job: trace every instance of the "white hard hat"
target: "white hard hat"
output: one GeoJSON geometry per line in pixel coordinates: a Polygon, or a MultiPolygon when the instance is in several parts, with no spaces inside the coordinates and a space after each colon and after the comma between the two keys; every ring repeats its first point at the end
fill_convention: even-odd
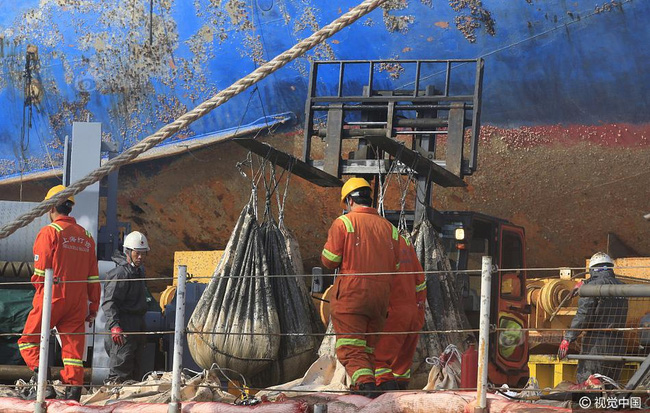
{"type": "Polygon", "coordinates": [[[589,265],[590,268],[596,267],[596,266],[604,264],[608,264],[613,267],[614,266],[614,262],[610,256],[605,253],[601,252],[597,252],[590,258],[589,265]]]}
{"type": "Polygon", "coordinates": [[[139,251],[148,251],[150,250],[147,239],[144,235],[138,231],[134,231],[125,236],[123,248],[127,251],[127,249],[139,251]]]}

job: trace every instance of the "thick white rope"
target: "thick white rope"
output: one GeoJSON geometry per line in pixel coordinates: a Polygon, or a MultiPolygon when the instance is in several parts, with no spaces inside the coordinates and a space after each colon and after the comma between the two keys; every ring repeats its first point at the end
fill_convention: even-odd
{"type": "Polygon", "coordinates": [[[366,0],[310,36],[274,58],[196,107],[141,141],[51,198],[43,201],[32,210],[22,215],[12,222],[4,226],[0,231],[0,239],[6,238],[18,229],[28,224],[70,196],[79,193],[88,186],[98,181],[121,166],[131,161],[141,154],[151,149],[180,130],[188,126],[214,109],[299,57],[309,50],[372,11],[388,0],[366,0]]]}

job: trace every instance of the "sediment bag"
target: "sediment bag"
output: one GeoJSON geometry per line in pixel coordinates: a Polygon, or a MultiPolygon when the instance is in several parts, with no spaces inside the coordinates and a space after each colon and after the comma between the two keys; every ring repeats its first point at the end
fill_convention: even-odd
{"type": "MultiPolygon", "coordinates": [[[[309,317],[312,327],[312,333],[325,333],[325,328],[321,321],[320,315],[312,299],[310,290],[311,278],[303,276],[295,278],[303,296],[307,299],[307,306],[309,310],[309,317]]],[[[286,242],[286,249],[296,274],[301,275],[305,274],[303,263],[297,240],[291,231],[290,231],[280,222],[279,226],[286,242]]],[[[323,336],[318,336],[313,336],[314,344],[316,349],[319,348],[323,336]]]]}
{"type": "Polygon", "coordinates": [[[209,284],[200,299],[189,321],[187,339],[191,355],[200,367],[208,369],[216,362],[220,367],[233,369],[247,376],[252,376],[269,367],[276,360],[280,346],[280,338],[277,334],[281,332],[276,303],[273,297],[268,265],[266,259],[261,230],[255,217],[252,201],[243,210],[227,244],[225,251],[209,284]]]}
{"type": "MultiPolygon", "coordinates": [[[[429,220],[425,217],[414,229],[414,245],[419,259],[426,273],[428,309],[425,313],[425,322],[424,329],[434,331],[456,330],[469,329],[469,322],[462,306],[462,301],[458,292],[449,261],[437,233],[429,220]]],[[[464,341],[469,333],[439,333],[437,334],[421,335],[420,344],[434,352],[428,355],[438,355],[451,344],[464,351],[464,341]]]]}
{"type": "Polygon", "coordinates": [[[317,315],[310,296],[304,285],[304,280],[296,276],[296,268],[302,268],[302,262],[296,262],[301,258],[290,248],[290,244],[297,246],[295,239],[291,242],[284,234],[291,236],[287,229],[283,229],[268,215],[261,227],[262,238],[264,243],[266,260],[269,267],[270,274],[275,276],[270,279],[273,297],[275,301],[281,333],[300,334],[305,335],[284,335],[280,337],[280,344],[276,360],[271,364],[270,368],[249,379],[253,385],[266,386],[294,379],[301,376],[316,358],[316,352],[320,341],[318,337],[310,334],[317,332],[317,315]],[[295,275],[292,277],[278,277],[274,275],[295,275]]]}

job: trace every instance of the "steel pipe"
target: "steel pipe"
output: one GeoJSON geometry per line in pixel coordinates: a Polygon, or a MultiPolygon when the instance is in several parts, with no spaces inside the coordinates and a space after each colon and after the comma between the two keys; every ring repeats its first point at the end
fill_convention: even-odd
{"type": "Polygon", "coordinates": [[[650,285],[646,284],[621,284],[595,285],[586,284],[579,288],[579,295],[582,297],[650,297],[650,285]]]}
{"type": "Polygon", "coordinates": [[[373,64],[388,63],[393,64],[397,63],[402,64],[425,63],[425,64],[436,63],[445,64],[449,62],[454,63],[472,63],[476,62],[476,59],[409,59],[394,61],[396,60],[364,60],[359,60],[325,60],[314,62],[318,65],[340,64],[341,62],[347,65],[352,64],[373,64]]]}
{"type": "Polygon", "coordinates": [[[37,387],[37,395],[34,410],[37,413],[42,413],[47,411],[47,407],[45,401],[45,394],[47,383],[49,341],[51,328],[50,327],[51,317],[53,278],[53,269],[46,269],[43,291],[43,303],[41,323],[40,343],[39,364],[37,387]]]}
{"type": "Polygon", "coordinates": [[[567,359],[572,360],[584,360],[607,361],[635,362],[641,363],[645,361],[647,357],[639,356],[628,356],[606,355],[596,355],[584,354],[586,355],[578,354],[571,354],[567,355],[567,359]]]}
{"type": "MultiPolygon", "coordinates": [[[[419,104],[415,103],[413,104],[398,104],[394,110],[447,110],[451,109],[451,104],[431,104],[423,103],[419,104]]],[[[370,103],[366,104],[361,104],[351,103],[349,104],[343,104],[343,109],[347,111],[360,111],[373,110],[387,112],[387,105],[374,104],[370,103]]],[[[310,108],[314,111],[329,111],[331,108],[329,104],[324,104],[322,105],[315,105],[310,108]]],[[[473,109],[471,104],[466,104],[465,109],[469,110],[473,109]]],[[[339,100],[344,98],[331,97],[331,100],[339,100]]],[[[374,102],[377,98],[371,98],[374,102]]],[[[450,97],[449,100],[453,100],[450,97]]],[[[464,101],[462,98],[460,101],[464,101]]]]}
{"type": "MultiPolygon", "coordinates": [[[[377,128],[365,128],[361,129],[343,129],[341,132],[341,138],[356,138],[368,136],[386,136],[387,129],[377,128]]],[[[447,131],[428,130],[430,131],[398,131],[397,134],[421,135],[422,134],[447,134],[447,131]]],[[[327,129],[319,129],[315,131],[315,135],[323,138],[327,136],[327,129]]]]}
{"type": "Polygon", "coordinates": [[[183,349],[183,339],[185,332],[185,315],[186,293],[186,288],[187,266],[183,265],[178,265],[178,279],[176,293],[176,309],[175,324],[174,343],[173,366],[172,377],[171,400],[168,409],[169,413],[181,413],[181,376],[183,349]]]}
{"type": "Polygon", "coordinates": [[[481,290],[480,317],[478,352],[477,389],[477,402],[475,412],[483,412],[487,411],[487,400],[486,396],[488,384],[488,359],[490,319],[491,281],[492,258],[489,256],[482,256],[481,290]]]}

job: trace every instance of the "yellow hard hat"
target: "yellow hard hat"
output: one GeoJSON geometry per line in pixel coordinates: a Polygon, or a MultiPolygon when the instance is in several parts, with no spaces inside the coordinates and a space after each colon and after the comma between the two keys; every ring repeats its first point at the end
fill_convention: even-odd
{"type": "Polygon", "coordinates": [[[371,188],[370,184],[363,178],[354,177],[346,181],[341,190],[341,202],[343,205],[347,196],[354,191],[364,187],[371,188]]]}
{"type": "MultiPolygon", "coordinates": [[[[45,200],[47,200],[51,198],[66,188],[64,185],[59,184],[51,188],[47,193],[44,199],[45,200]]],[[[74,196],[72,195],[66,199],[72,202],[73,204],[75,203],[74,196]]]]}

